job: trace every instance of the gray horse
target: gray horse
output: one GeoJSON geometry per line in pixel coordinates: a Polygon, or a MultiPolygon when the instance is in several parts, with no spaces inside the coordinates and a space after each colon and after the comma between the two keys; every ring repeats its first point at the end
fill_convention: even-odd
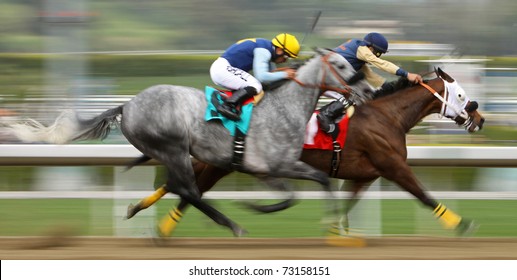
{"type": "MultiPolygon", "coordinates": [[[[120,106],[106,111],[92,119],[84,120],[61,117],[50,127],[30,128],[37,133],[60,132],[60,139],[54,135],[48,137],[54,142],[67,143],[71,141],[105,138],[109,133],[111,124],[118,122],[117,118],[121,116],[120,124],[121,130],[126,139],[146,156],[160,161],[168,169],[168,182],[164,190],[178,195],[203,212],[217,223],[230,228],[235,236],[239,236],[246,232],[241,227],[201,199],[191,161],[192,156],[202,161],[224,169],[232,169],[233,145],[233,136],[218,122],[206,122],[204,119],[207,102],[203,91],[189,87],[169,85],[157,85],[145,89],[128,102],[120,106]]],[[[354,79],[355,72],[347,61],[337,53],[324,49],[316,49],[316,54],[298,69],[296,78],[266,93],[260,103],[254,109],[246,140],[245,154],[239,171],[251,174],[271,185],[282,189],[284,178],[311,180],[317,182],[330,192],[329,180],[326,174],[300,161],[306,125],[317,104],[318,99],[324,90],[338,90],[347,95],[354,91],[365,90],[367,94],[372,89],[363,81],[359,81],[352,86],[346,82],[354,79]]],[[[27,127],[13,127],[16,131],[26,130],[21,134],[28,135],[27,127]]]]}

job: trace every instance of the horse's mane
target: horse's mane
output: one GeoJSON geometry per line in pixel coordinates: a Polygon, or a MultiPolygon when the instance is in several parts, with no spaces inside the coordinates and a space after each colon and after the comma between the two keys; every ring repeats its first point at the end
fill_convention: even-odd
{"type": "MultiPolygon", "coordinates": [[[[264,84],[263,86],[263,90],[266,91],[271,91],[276,89],[280,87],[290,80],[288,79],[283,79],[268,84],[264,84]]],[[[291,62],[284,68],[289,68],[298,70],[299,68],[305,64],[315,56],[315,55],[305,60],[299,60],[291,62]]]]}
{"type": "Polygon", "coordinates": [[[402,77],[397,80],[392,82],[390,82],[384,85],[374,93],[374,99],[382,98],[386,96],[394,94],[404,89],[409,88],[414,86],[415,84],[411,83],[407,78],[403,77],[402,77]]]}
{"type": "Polygon", "coordinates": [[[266,91],[272,91],[280,87],[289,81],[291,80],[287,79],[283,79],[281,80],[280,80],[273,82],[269,84],[264,84],[263,86],[263,90],[266,91]]]}

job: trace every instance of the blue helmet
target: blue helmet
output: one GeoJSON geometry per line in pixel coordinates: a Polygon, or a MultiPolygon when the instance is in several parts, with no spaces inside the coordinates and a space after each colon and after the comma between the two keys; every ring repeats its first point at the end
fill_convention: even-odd
{"type": "Polygon", "coordinates": [[[366,35],[363,40],[369,45],[367,46],[372,46],[375,50],[381,53],[386,53],[388,50],[388,42],[385,37],[381,34],[379,33],[373,32],[366,35]]]}

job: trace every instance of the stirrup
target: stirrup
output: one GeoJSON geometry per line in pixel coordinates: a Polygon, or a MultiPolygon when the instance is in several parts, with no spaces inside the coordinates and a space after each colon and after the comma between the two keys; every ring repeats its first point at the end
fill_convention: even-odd
{"type": "Polygon", "coordinates": [[[332,133],[335,129],[335,123],[329,120],[330,119],[326,116],[321,116],[321,113],[317,115],[317,116],[319,127],[323,132],[328,133],[332,133]]]}
{"type": "Polygon", "coordinates": [[[329,128],[325,131],[328,135],[329,134],[333,132],[334,132],[336,125],[335,123],[331,123],[330,125],[329,123],[329,128]]]}
{"type": "Polygon", "coordinates": [[[227,118],[234,121],[238,121],[241,119],[239,115],[241,113],[239,112],[233,112],[233,107],[226,104],[223,104],[217,107],[217,111],[222,115],[227,118]]]}
{"type": "Polygon", "coordinates": [[[346,110],[356,104],[353,103],[353,102],[347,99],[345,99],[345,102],[342,102],[343,107],[343,111],[347,111],[346,110]]]}

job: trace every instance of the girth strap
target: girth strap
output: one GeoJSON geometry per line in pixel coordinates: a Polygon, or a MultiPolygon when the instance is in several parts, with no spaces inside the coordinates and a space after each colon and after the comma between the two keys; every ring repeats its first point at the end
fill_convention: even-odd
{"type": "Polygon", "coordinates": [[[337,174],[341,160],[341,151],[342,149],[340,145],[337,141],[333,141],[333,152],[331,164],[331,169],[329,173],[329,176],[334,178],[337,174]]]}
{"type": "Polygon", "coordinates": [[[235,170],[239,171],[242,167],[243,159],[245,148],[245,139],[246,135],[238,128],[236,128],[234,139],[234,148],[232,162],[232,166],[235,170]]]}
{"type": "Polygon", "coordinates": [[[342,148],[338,141],[337,142],[337,138],[340,132],[339,126],[336,123],[335,130],[329,134],[332,136],[333,144],[333,153],[331,163],[331,168],[329,174],[330,177],[335,177],[337,174],[341,160],[341,152],[342,148]]]}

